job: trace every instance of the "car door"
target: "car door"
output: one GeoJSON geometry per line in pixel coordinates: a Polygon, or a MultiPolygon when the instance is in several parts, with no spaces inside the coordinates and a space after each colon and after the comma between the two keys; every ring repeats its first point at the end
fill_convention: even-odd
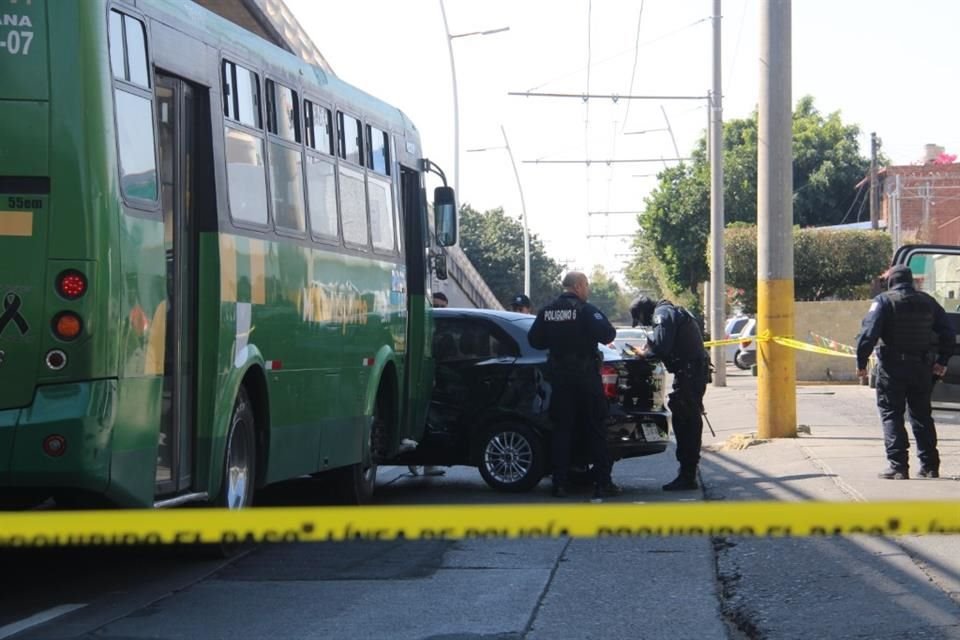
{"type": "MultiPolygon", "coordinates": [[[[897,250],[893,260],[893,264],[909,266],[913,273],[916,288],[925,292],[932,296],[943,306],[954,329],[960,334],[960,246],[922,245],[905,245],[897,250]]],[[[955,343],[946,374],[941,382],[935,385],[932,397],[935,419],[944,422],[960,423],[960,357],[960,349],[955,343]]]]}
{"type": "Polygon", "coordinates": [[[484,318],[460,317],[437,319],[434,341],[434,352],[436,363],[435,383],[431,411],[431,422],[466,427],[491,412],[496,411],[507,386],[507,380],[519,354],[519,346],[493,322],[484,318]]]}

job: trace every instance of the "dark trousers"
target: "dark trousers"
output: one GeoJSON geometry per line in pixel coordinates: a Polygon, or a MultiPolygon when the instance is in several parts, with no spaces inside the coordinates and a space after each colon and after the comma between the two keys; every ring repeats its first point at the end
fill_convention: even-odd
{"type": "Polygon", "coordinates": [[[703,399],[706,388],[706,361],[693,361],[682,364],[674,373],[673,390],[669,397],[668,406],[672,414],[672,423],[677,445],[676,456],[681,468],[681,473],[693,475],[699,462],[703,427],[703,399]]]}
{"type": "Polygon", "coordinates": [[[895,360],[881,358],[877,381],[877,402],[883,426],[886,455],[892,468],[906,471],[909,466],[909,444],[903,412],[907,410],[915,439],[919,458],[923,468],[939,468],[940,461],[937,446],[937,436],[931,412],[931,397],[933,386],[932,363],[929,359],[913,360],[895,360]]]}
{"type": "Polygon", "coordinates": [[[553,484],[566,485],[571,461],[573,443],[585,439],[588,444],[592,459],[594,480],[598,485],[611,482],[611,462],[607,447],[604,420],[607,400],[603,393],[599,375],[585,375],[579,379],[553,380],[550,404],[550,415],[553,426],[552,442],[553,484]]]}

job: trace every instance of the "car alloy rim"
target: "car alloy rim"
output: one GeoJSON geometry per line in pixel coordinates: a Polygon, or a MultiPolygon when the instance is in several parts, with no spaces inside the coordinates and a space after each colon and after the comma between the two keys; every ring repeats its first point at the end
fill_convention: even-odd
{"type": "Polygon", "coordinates": [[[234,428],[230,445],[227,476],[227,507],[231,509],[240,509],[246,504],[250,466],[249,454],[246,439],[237,433],[242,427],[242,422],[238,421],[234,428]]]}
{"type": "Polygon", "coordinates": [[[484,465],[494,480],[506,484],[511,484],[522,480],[530,471],[533,461],[533,449],[529,441],[521,434],[514,431],[505,431],[496,434],[488,440],[484,453],[484,465]]]}

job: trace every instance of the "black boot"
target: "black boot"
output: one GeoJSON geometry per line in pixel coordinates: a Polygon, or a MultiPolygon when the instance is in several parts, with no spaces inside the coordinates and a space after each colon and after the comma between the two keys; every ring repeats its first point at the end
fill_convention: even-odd
{"type": "Polygon", "coordinates": [[[877,475],[880,479],[903,480],[909,479],[909,473],[907,467],[894,467],[892,465],[877,475]]]}
{"type": "Polygon", "coordinates": [[[621,495],[623,493],[623,489],[618,485],[612,482],[612,480],[608,480],[596,485],[594,494],[592,500],[595,501],[601,500],[605,497],[613,497],[621,495]]]}
{"type": "Polygon", "coordinates": [[[566,481],[557,479],[554,479],[552,487],[552,496],[558,498],[565,498],[568,494],[566,481]]]}
{"type": "Polygon", "coordinates": [[[696,467],[691,468],[681,468],[676,478],[672,481],[662,486],[663,491],[685,491],[698,489],[699,487],[696,477],[696,467]]]}

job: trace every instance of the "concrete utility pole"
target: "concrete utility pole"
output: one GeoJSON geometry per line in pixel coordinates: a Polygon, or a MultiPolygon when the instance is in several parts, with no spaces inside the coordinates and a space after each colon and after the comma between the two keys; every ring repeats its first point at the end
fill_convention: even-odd
{"type": "MultiPolygon", "coordinates": [[[[724,227],[723,149],[722,95],[721,68],[721,0],[713,0],[713,58],[712,89],[709,102],[710,116],[710,136],[709,153],[711,180],[711,193],[710,241],[711,245],[709,310],[710,322],[710,332],[712,339],[720,339],[724,337],[725,310],[725,260],[723,239],[724,227]]],[[[716,346],[712,348],[711,358],[716,368],[713,378],[714,387],[726,387],[725,358],[726,346],[716,346]]]]}
{"type": "Polygon", "coordinates": [[[877,172],[878,168],[877,159],[878,152],[880,145],[880,141],[875,132],[871,132],[871,158],[869,188],[869,210],[872,229],[878,229],[879,217],[878,194],[878,177],[877,172]]]}
{"type": "MultiPolygon", "coordinates": [[[[761,0],[760,81],[758,143],[758,335],[766,331],[772,336],[792,337],[794,333],[794,282],[792,228],[792,76],[791,53],[791,0],[761,0]]],[[[796,382],[795,355],[791,349],[766,340],[758,343],[758,434],[760,438],[796,437],[796,382]]]]}

